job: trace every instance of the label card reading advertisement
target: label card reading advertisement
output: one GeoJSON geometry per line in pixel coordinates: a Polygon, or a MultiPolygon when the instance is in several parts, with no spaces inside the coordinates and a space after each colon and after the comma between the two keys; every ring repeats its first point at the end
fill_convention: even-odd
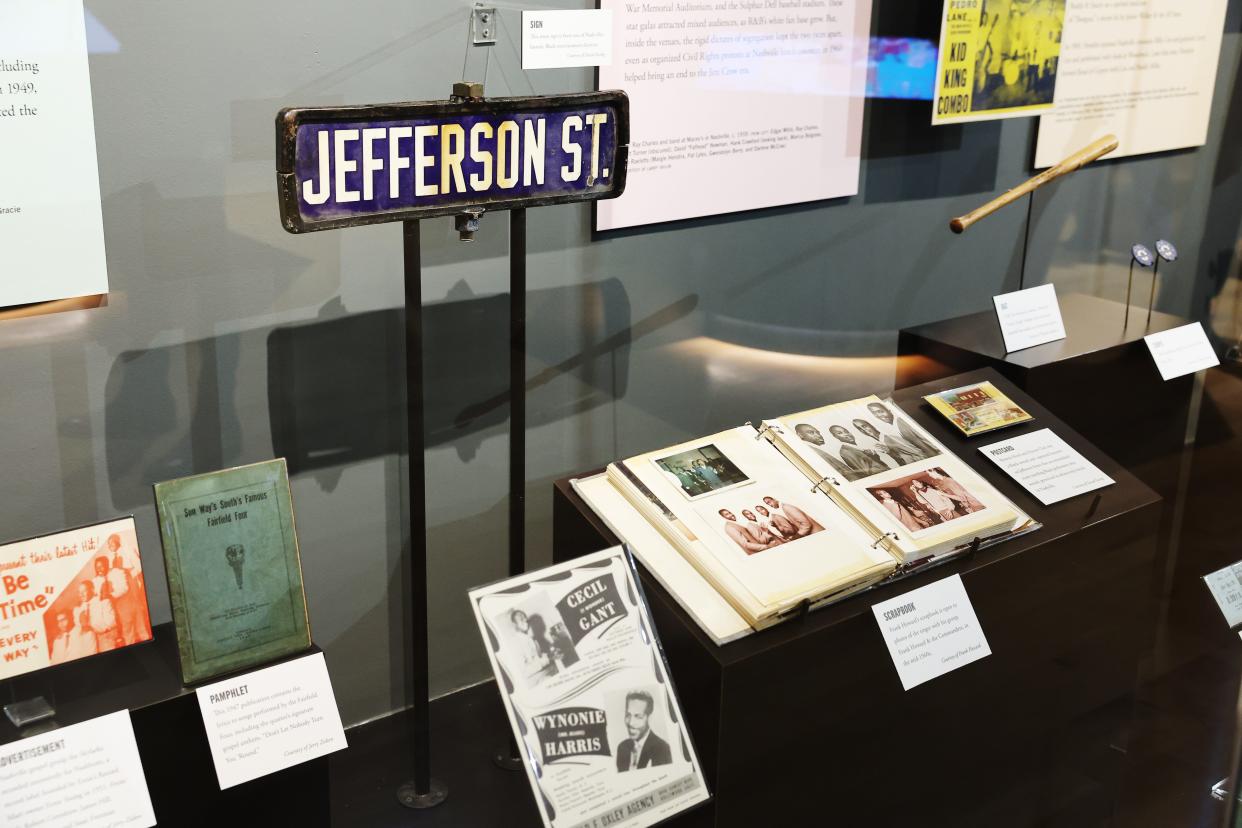
{"type": "Polygon", "coordinates": [[[1010,353],[1065,338],[1066,334],[1054,285],[1048,284],[1024,290],[1000,295],[993,298],[1006,349],[1010,353]]]}
{"type": "Polygon", "coordinates": [[[0,747],[0,825],[51,828],[148,828],[156,822],[128,710],[121,711],[58,729],[0,747]]]}
{"type": "Polygon", "coordinates": [[[323,654],[318,653],[199,688],[196,692],[220,786],[222,790],[345,748],[347,744],[323,654]]]}
{"type": "Polygon", "coordinates": [[[610,10],[585,9],[581,10],[550,10],[540,11],[522,10],[522,69],[568,68],[611,65],[613,48],[612,14],[610,10]]]}
{"type": "Polygon", "coordinates": [[[1163,380],[1167,381],[1219,365],[1219,359],[1200,323],[1196,322],[1180,327],[1149,335],[1144,338],[1163,380]]]}
{"type": "Polygon", "coordinates": [[[990,655],[991,651],[960,576],[955,575],[875,605],[872,609],[903,686],[907,690],[990,655]]]}
{"type": "Polygon", "coordinates": [[[1204,580],[1230,628],[1242,627],[1242,561],[1204,576],[1204,580]]]}
{"type": "Polygon", "coordinates": [[[470,591],[469,595],[544,825],[548,828],[646,828],[709,798],[705,781],[646,606],[642,599],[631,562],[623,547],[618,547],[470,591]]]}
{"type": "Polygon", "coordinates": [[[1028,434],[985,446],[979,449],[1046,506],[1113,484],[1115,481],[1070,446],[1050,429],[1043,429],[1028,434]]]}

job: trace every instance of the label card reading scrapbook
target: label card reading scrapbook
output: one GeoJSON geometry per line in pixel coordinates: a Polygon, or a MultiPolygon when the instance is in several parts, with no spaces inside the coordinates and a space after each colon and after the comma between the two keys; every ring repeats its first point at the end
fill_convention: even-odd
{"type": "Polygon", "coordinates": [[[0,680],[152,639],[152,634],[134,518],[125,518],[0,546],[0,680]]]}
{"type": "Polygon", "coordinates": [[[990,655],[990,649],[960,575],[955,575],[872,606],[872,609],[903,686],[907,690],[990,655]]]}
{"type": "Polygon", "coordinates": [[[641,596],[628,554],[618,547],[470,591],[469,596],[544,825],[548,828],[595,826],[639,828],[649,827],[710,797],[647,608],[641,596]]]}
{"type": "Polygon", "coordinates": [[[165,556],[171,606],[176,627],[183,678],[188,684],[308,649],[311,641],[286,463],[279,459],[157,484],[155,492],[165,556]]]}

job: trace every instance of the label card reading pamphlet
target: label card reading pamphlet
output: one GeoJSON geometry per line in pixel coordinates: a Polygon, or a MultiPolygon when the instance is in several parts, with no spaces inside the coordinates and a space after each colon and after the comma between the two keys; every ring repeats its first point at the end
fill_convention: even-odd
{"type": "Polygon", "coordinates": [[[903,686],[907,691],[917,686],[989,655],[991,651],[960,576],[955,575],[875,605],[872,609],[903,686]]]}
{"type": "Polygon", "coordinates": [[[1167,381],[1219,365],[1219,359],[1200,323],[1196,322],[1180,327],[1149,335],[1144,338],[1163,380],[1167,381]]]}
{"type": "Polygon", "coordinates": [[[1006,349],[1010,353],[1065,338],[1066,333],[1054,285],[1048,284],[1033,288],[996,296],[993,298],[1006,349]]]}
{"type": "Polygon", "coordinates": [[[607,10],[580,9],[576,10],[522,10],[522,67],[527,70],[532,69],[565,68],[611,65],[613,53],[612,11],[607,10]]]}
{"type": "Polygon", "coordinates": [[[0,747],[0,826],[51,828],[147,828],[157,825],[128,710],[121,711],[58,729],[0,747]]]}
{"type": "Polygon", "coordinates": [[[220,786],[222,790],[345,748],[347,744],[323,654],[318,653],[199,688],[196,692],[220,786]]]}
{"type": "Polygon", "coordinates": [[[1046,506],[1113,484],[1115,481],[1090,462],[1050,429],[1044,429],[1021,436],[982,447],[979,449],[1046,506]]]}

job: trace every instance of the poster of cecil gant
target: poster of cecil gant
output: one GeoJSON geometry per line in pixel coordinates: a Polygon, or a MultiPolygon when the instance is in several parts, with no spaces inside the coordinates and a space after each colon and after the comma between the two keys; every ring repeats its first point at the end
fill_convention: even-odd
{"type": "Polygon", "coordinates": [[[628,553],[619,547],[470,591],[470,598],[544,825],[550,828],[607,825],[611,828],[647,828],[706,799],[708,794],[695,750],[628,553]]]}

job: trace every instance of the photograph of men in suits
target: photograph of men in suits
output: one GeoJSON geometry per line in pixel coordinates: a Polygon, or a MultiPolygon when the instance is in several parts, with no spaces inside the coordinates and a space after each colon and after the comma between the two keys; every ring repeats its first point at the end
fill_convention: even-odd
{"type": "Polygon", "coordinates": [[[710,495],[750,482],[750,478],[713,444],[709,444],[654,460],[656,464],[681,491],[691,500],[710,495]]]}
{"type": "Polygon", "coordinates": [[[829,428],[829,433],[842,444],[839,450],[841,459],[846,468],[847,479],[854,481],[888,471],[891,467],[882,460],[882,452],[876,449],[863,449],[858,447],[856,437],[843,425],[834,425],[829,428]]]}
{"type": "Polygon", "coordinates": [[[618,745],[616,759],[618,773],[672,764],[672,755],[669,744],[651,730],[651,717],[655,710],[655,702],[653,696],[645,690],[634,690],[625,695],[624,722],[628,737],[618,745]]]}
{"type": "Polygon", "coordinates": [[[936,456],[940,453],[929,441],[918,435],[914,428],[903,419],[896,419],[887,405],[877,402],[867,404],[868,411],[885,425],[891,428],[895,428],[902,439],[919,450],[927,459],[936,456]]]}

